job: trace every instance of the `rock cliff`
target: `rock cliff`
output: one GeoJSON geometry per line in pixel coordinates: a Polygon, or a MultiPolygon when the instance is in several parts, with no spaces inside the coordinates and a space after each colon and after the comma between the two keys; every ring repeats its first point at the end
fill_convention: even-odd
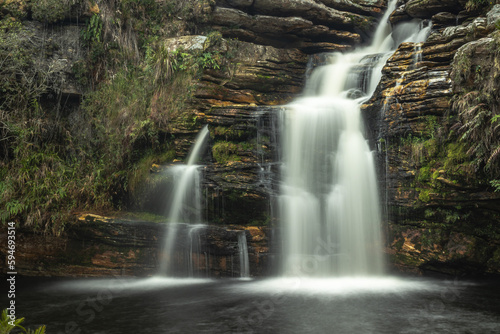
{"type": "MultiPolygon", "coordinates": [[[[500,197],[487,181],[493,176],[484,171],[485,163],[480,164],[469,148],[471,144],[462,122],[464,111],[458,107],[464,96],[472,94],[492,81],[482,74],[487,72],[496,79],[497,29],[495,25],[498,8],[484,5],[473,6],[472,2],[456,1],[416,1],[410,0],[400,6],[392,16],[393,23],[414,18],[431,20],[434,29],[426,42],[421,44],[403,43],[389,60],[383,70],[383,78],[371,100],[363,106],[369,120],[373,142],[378,142],[382,194],[387,203],[387,243],[391,261],[400,269],[414,271],[432,271],[457,275],[464,274],[498,273],[499,236],[498,227],[500,197]]],[[[493,113],[484,119],[483,124],[493,122],[497,103],[491,101],[484,104],[493,113]]],[[[484,132],[484,139],[490,134],[484,132]]]]}

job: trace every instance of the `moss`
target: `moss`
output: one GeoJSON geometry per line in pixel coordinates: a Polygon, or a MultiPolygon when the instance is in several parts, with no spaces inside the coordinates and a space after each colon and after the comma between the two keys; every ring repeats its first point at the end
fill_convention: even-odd
{"type": "Polygon", "coordinates": [[[212,154],[215,160],[219,163],[226,163],[230,161],[239,161],[242,159],[236,154],[238,151],[238,145],[230,142],[219,142],[214,144],[212,148],[212,154]]]}
{"type": "Polygon", "coordinates": [[[418,173],[417,180],[420,182],[427,182],[430,180],[431,176],[431,168],[428,166],[427,166],[420,168],[420,169],[418,173]]]}
{"type": "Polygon", "coordinates": [[[431,189],[425,189],[417,188],[417,191],[419,191],[418,199],[423,202],[426,203],[430,201],[431,199],[431,195],[430,197],[431,191],[431,189]]]}
{"type": "Polygon", "coordinates": [[[247,140],[253,136],[256,130],[252,128],[250,129],[238,129],[233,126],[227,127],[222,126],[218,126],[211,130],[210,134],[213,139],[222,139],[226,141],[236,141],[238,142],[247,140]]]}
{"type": "Polygon", "coordinates": [[[468,160],[467,149],[464,142],[460,142],[458,143],[451,143],[446,146],[446,158],[445,156],[443,167],[448,170],[455,169],[459,165],[464,162],[468,160]]]}
{"type": "Polygon", "coordinates": [[[215,160],[219,163],[226,163],[232,161],[241,161],[240,154],[246,151],[248,151],[254,148],[253,144],[247,142],[237,143],[226,141],[221,141],[214,144],[212,148],[212,154],[215,160]]]}

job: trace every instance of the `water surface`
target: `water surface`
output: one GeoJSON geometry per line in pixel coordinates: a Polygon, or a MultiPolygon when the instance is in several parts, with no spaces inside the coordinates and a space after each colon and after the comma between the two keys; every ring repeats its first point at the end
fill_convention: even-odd
{"type": "Polygon", "coordinates": [[[405,333],[500,333],[500,284],[492,282],[476,282],[456,280],[404,279],[392,277],[370,278],[337,278],[217,279],[178,279],[166,278],[126,279],[118,277],[111,279],[99,279],[69,280],[18,278],[18,293],[16,297],[17,315],[27,317],[26,325],[32,328],[36,325],[47,324],[47,333],[86,333],[101,334],[124,333],[405,333]]]}

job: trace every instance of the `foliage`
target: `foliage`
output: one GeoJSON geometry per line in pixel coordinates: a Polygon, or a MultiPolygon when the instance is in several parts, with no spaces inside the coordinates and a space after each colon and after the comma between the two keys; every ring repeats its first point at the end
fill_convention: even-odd
{"type": "Polygon", "coordinates": [[[9,333],[16,328],[20,328],[24,331],[27,331],[20,325],[24,320],[24,318],[15,319],[13,323],[13,325],[9,323],[11,320],[8,316],[8,310],[4,309],[2,312],[0,320],[0,334],[7,334],[9,333]]]}
{"type": "Polygon", "coordinates": [[[215,160],[219,163],[226,163],[230,161],[241,161],[240,154],[245,151],[251,151],[255,146],[251,143],[245,142],[237,143],[225,141],[219,141],[214,144],[212,148],[212,154],[215,160]]]}
{"type": "Polygon", "coordinates": [[[7,16],[11,15],[10,16],[17,19],[22,19],[26,18],[28,9],[28,5],[30,0],[0,0],[0,13],[5,14],[7,16]]]}
{"type": "Polygon", "coordinates": [[[500,192],[500,180],[491,180],[490,183],[493,188],[494,186],[495,192],[500,192]]]}
{"type": "Polygon", "coordinates": [[[466,10],[469,11],[473,11],[481,8],[484,7],[490,6],[493,2],[490,0],[468,0],[465,6],[466,10]]]}
{"type": "MultiPolygon", "coordinates": [[[[60,110],[58,106],[50,113],[41,102],[42,97],[49,92],[58,92],[63,82],[59,80],[59,69],[43,62],[38,39],[33,38],[33,32],[14,19],[4,18],[0,23],[0,61],[3,65],[0,69],[0,89],[2,93],[0,99],[0,132],[2,136],[0,143],[0,167],[2,196],[0,200],[0,217],[3,222],[23,215],[27,224],[35,227],[55,218],[61,214],[57,210],[61,201],[65,201],[65,197],[72,184],[68,179],[72,173],[67,160],[60,157],[64,149],[66,130],[60,121],[60,110]],[[55,214],[49,217],[44,210],[56,210],[55,214]]],[[[73,160],[70,156],[69,161],[73,160]]]]}
{"type": "Polygon", "coordinates": [[[93,14],[89,21],[87,26],[81,30],[81,36],[84,42],[84,44],[89,45],[93,43],[101,43],[102,39],[102,20],[98,14],[93,14]]]}
{"type": "Polygon", "coordinates": [[[494,179],[500,176],[500,111],[497,106],[500,95],[497,88],[500,83],[500,66],[497,61],[500,56],[500,33],[496,32],[492,41],[489,46],[489,57],[479,56],[475,53],[483,51],[472,47],[460,49],[457,55],[454,70],[456,84],[459,89],[453,100],[453,109],[458,115],[458,121],[451,130],[457,130],[460,136],[460,140],[468,146],[467,154],[470,156],[477,171],[484,171],[489,177],[494,179]]]}
{"type": "Polygon", "coordinates": [[[46,327],[44,326],[39,327],[35,330],[28,329],[26,330],[22,325],[21,327],[21,323],[23,323],[25,319],[23,318],[16,319],[12,322],[10,318],[8,316],[8,309],[4,309],[2,312],[0,320],[0,334],[7,334],[14,330],[15,329],[20,329],[26,333],[29,334],[45,334],[46,327]]]}
{"type": "MultiPolygon", "coordinates": [[[[110,2],[77,2],[91,7],[92,15],[81,29],[80,41],[86,55],[72,64],[72,75],[85,89],[81,105],[65,107],[61,96],[62,70],[52,67],[36,33],[30,25],[13,17],[14,9],[9,9],[10,16],[4,16],[0,21],[0,191],[0,222],[15,221],[33,230],[59,235],[72,217],[72,212],[89,209],[99,211],[116,210],[133,200],[131,193],[137,189],[149,172],[150,164],[173,161],[175,154],[172,147],[173,128],[193,129],[197,124],[197,119],[188,105],[193,93],[195,81],[203,69],[218,69],[224,61],[223,55],[210,48],[221,41],[220,34],[212,33],[205,49],[198,51],[179,50],[170,52],[161,41],[178,33],[186,34],[200,32],[199,22],[203,21],[213,5],[212,1],[178,0],[161,1],[147,0],[123,0],[110,2]],[[186,18],[192,19],[188,24],[186,18]]],[[[42,0],[38,2],[31,1],[34,18],[50,24],[62,19],[75,1],[42,0]]]]}
{"type": "Polygon", "coordinates": [[[45,23],[52,24],[63,19],[66,13],[69,9],[70,3],[68,0],[37,0],[32,2],[32,15],[35,20],[45,23]]]}

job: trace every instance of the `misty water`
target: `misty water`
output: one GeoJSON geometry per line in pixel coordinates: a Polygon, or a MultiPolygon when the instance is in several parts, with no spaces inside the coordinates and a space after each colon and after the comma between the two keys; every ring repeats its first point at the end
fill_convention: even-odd
{"type": "Polygon", "coordinates": [[[109,279],[90,279],[67,280],[47,279],[19,279],[16,301],[18,315],[27,317],[26,326],[32,328],[36,325],[47,324],[47,333],[115,334],[134,333],[370,333],[428,333],[479,334],[498,333],[500,329],[500,287],[497,282],[474,282],[456,279],[405,279],[389,277],[376,279],[350,278],[327,278],[221,279],[164,278],[134,279],[117,277],[109,279]]]}

